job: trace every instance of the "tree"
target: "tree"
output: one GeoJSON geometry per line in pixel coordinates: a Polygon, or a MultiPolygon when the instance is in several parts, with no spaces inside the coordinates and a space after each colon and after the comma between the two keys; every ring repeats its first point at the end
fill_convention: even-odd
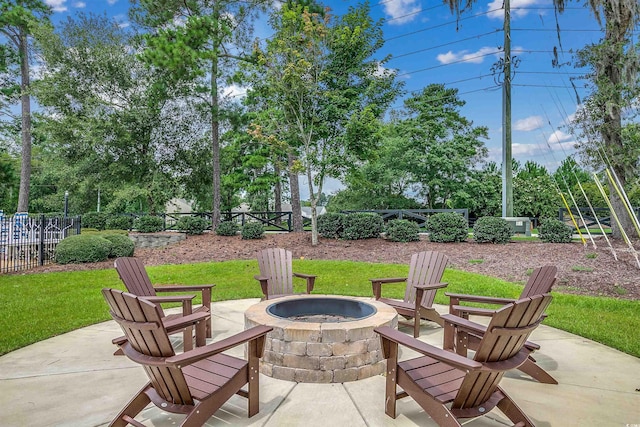
{"type": "Polygon", "coordinates": [[[232,54],[232,45],[240,47],[246,46],[251,28],[250,23],[259,7],[268,4],[268,0],[255,0],[247,2],[239,2],[232,0],[132,0],[131,15],[135,21],[151,30],[145,36],[147,47],[141,57],[149,63],[169,71],[173,82],[183,81],[192,83],[190,93],[205,106],[204,112],[209,119],[210,127],[212,170],[212,224],[214,229],[220,221],[221,191],[220,136],[221,108],[219,86],[228,69],[233,71],[235,62],[250,60],[248,56],[241,54],[232,54]]]}
{"type": "Polygon", "coordinates": [[[266,68],[262,85],[269,86],[272,103],[281,107],[282,131],[289,146],[289,174],[302,170],[306,175],[312,214],[312,245],[318,242],[316,206],[327,177],[339,178],[371,155],[379,140],[380,119],[398,91],[394,72],[384,71],[385,60],[372,59],[383,42],[380,22],[373,22],[369,15],[369,4],[349,8],[348,13],[333,20],[328,13],[323,15],[311,12],[300,4],[284,4],[279,14],[274,15],[271,22],[276,32],[274,38],[268,41],[265,52],[259,51],[260,64],[266,68]]]}
{"type": "Polygon", "coordinates": [[[188,170],[180,169],[179,160],[185,151],[191,151],[190,139],[194,133],[203,132],[198,128],[199,122],[189,117],[189,104],[173,100],[173,93],[164,84],[165,76],[162,70],[149,68],[137,58],[135,53],[140,47],[133,35],[105,17],[80,15],[76,20],[69,19],[61,24],[58,32],[51,35],[42,46],[43,56],[47,65],[45,76],[34,88],[44,108],[40,133],[44,135],[47,147],[42,154],[48,156],[49,162],[59,165],[49,175],[56,186],[56,191],[69,191],[84,202],[77,208],[95,210],[99,193],[106,210],[120,211],[163,211],[167,201],[177,193],[175,178],[189,174],[188,170]]]}
{"type": "Polygon", "coordinates": [[[522,169],[518,170],[514,180],[514,214],[517,216],[541,218],[552,218],[556,217],[558,208],[562,203],[559,197],[555,183],[545,167],[536,163],[531,161],[527,161],[522,169]]]}
{"type": "Polygon", "coordinates": [[[17,67],[19,71],[13,73],[20,76],[20,83],[16,86],[11,79],[2,79],[2,87],[0,87],[0,96],[5,99],[0,100],[0,107],[4,107],[19,95],[21,107],[21,142],[22,140],[20,183],[17,212],[27,212],[29,208],[29,197],[31,173],[31,148],[32,138],[31,134],[30,61],[30,37],[41,26],[48,24],[48,17],[51,12],[50,7],[40,0],[0,0],[0,33],[6,38],[6,42],[0,45],[0,73],[11,73],[11,67],[17,67]]]}
{"type": "Polygon", "coordinates": [[[469,180],[473,166],[480,165],[488,153],[482,139],[487,137],[487,129],[483,127],[474,127],[473,123],[460,114],[459,110],[465,102],[458,98],[456,89],[446,89],[442,84],[432,84],[405,100],[404,109],[393,123],[397,135],[403,142],[399,148],[397,160],[398,164],[410,177],[412,188],[422,199],[423,204],[429,209],[454,207],[451,202],[456,197],[456,193],[463,188],[469,180]]]}

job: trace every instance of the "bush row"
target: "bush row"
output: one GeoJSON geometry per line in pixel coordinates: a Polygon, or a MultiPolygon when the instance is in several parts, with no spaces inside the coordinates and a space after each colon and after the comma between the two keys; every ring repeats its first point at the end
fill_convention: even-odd
{"type": "Polygon", "coordinates": [[[55,261],[60,264],[99,262],[104,261],[110,258],[133,256],[135,247],[134,243],[126,234],[111,232],[103,233],[95,232],[81,234],[68,237],[57,244],[55,251],[55,261]]]}

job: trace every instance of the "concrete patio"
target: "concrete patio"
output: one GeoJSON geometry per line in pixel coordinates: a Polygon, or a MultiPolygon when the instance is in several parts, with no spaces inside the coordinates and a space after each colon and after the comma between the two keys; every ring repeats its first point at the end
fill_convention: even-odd
{"type": "MultiPolygon", "coordinates": [[[[147,380],[143,370],[124,357],[115,357],[111,339],[122,334],[115,322],[105,322],[43,341],[0,357],[0,426],[105,426],[147,380]]],[[[630,356],[580,337],[542,325],[534,333],[532,339],[543,347],[535,355],[540,364],[559,381],[559,385],[540,384],[516,373],[509,373],[501,385],[539,426],[640,426],[640,359],[630,356]]],[[[398,401],[398,419],[391,419],[384,414],[384,377],[378,376],[359,381],[336,384],[306,384],[274,379],[260,375],[260,413],[249,420],[246,416],[246,400],[237,396],[232,397],[206,425],[211,426],[431,426],[436,424],[409,398],[398,401]]],[[[244,311],[259,300],[250,299],[215,303],[212,307],[214,338],[220,339],[242,330],[244,326],[244,311]]],[[[165,413],[150,405],[137,419],[151,426],[172,426],[180,422],[182,417],[165,413]]],[[[510,423],[495,409],[489,415],[465,424],[471,426],[504,426],[510,423]]],[[[421,340],[441,347],[442,329],[423,321],[421,340]]]]}

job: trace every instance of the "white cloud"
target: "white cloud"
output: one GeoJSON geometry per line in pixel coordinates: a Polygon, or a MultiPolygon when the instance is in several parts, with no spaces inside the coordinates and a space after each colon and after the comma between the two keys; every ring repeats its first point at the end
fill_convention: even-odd
{"type": "Polygon", "coordinates": [[[532,116],[516,121],[513,126],[513,129],[517,131],[533,131],[541,128],[544,124],[543,120],[541,116],[532,116]]]}
{"type": "Polygon", "coordinates": [[[51,7],[54,12],[63,12],[67,10],[67,7],[65,6],[66,0],[45,0],[46,4],[51,7]]]}
{"type": "Polygon", "coordinates": [[[570,140],[573,139],[573,136],[564,132],[560,130],[557,130],[552,133],[548,139],[548,142],[553,144],[565,142],[570,140]]]}
{"type": "Polygon", "coordinates": [[[390,0],[384,4],[384,9],[390,20],[388,24],[396,25],[400,25],[411,21],[415,18],[415,14],[421,10],[419,3],[417,5],[417,0],[390,0]]]}
{"type": "Polygon", "coordinates": [[[84,8],[86,7],[86,3],[82,1],[77,1],[79,2],[76,2],[72,5],[76,8],[84,8]]]}
{"type": "MultiPolygon", "coordinates": [[[[540,0],[511,0],[511,14],[512,18],[517,18],[526,16],[530,11],[527,7],[538,4],[540,0]]],[[[488,12],[488,17],[491,18],[503,20],[504,18],[503,0],[494,0],[488,4],[487,10],[492,12],[488,12]]]]}
{"type": "Polygon", "coordinates": [[[502,51],[496,47],[483,47],[475,52],[470,52],[466,50],[455,52],[450,51],[446,53],[437,55],[436,59],[443,64],[449,64],[455,62],[466,62],[478,64],[483,62],[486,56],[493,55],[499,56],[502,52],[502,51]]]}
{"type": "Polygon", "coordinates": [[[107,0],[107,3],[110,5],[114,5],[118,0],[107,0]]]}
{"type": "Polygon", "coordinates": [[[223,94],[222,96],[226,98],[233,98],[242,97],[246,96],[247,91],[247,87],[242,87],[235,84],[233,84],[223,89],[223,94]]]}

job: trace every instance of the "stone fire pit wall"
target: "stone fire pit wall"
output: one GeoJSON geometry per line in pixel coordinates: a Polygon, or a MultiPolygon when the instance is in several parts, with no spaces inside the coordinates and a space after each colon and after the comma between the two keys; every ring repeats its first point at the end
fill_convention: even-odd
{"type": "Polygon", "coordinates": [[[339,383],[363,379],[382,373],[385,368],[379,337],[372,329],[381,326],[389,326],[397,329],[397,313],[393,308],[371,299],[356,298],[375,307],[377,311],[374,315],[360,320],[326,323],[310,323],[278,318],[267,313],[266,308],[275,301],[282,301],[288,299],[313,298],[313,296],[297,295],[261,302],[249,308],[245,313],[245,329],[258,325],[267,325],[275,328],[267,335],[264,355],[261,361],[260,369],[263,374],[279,379],[299,382],[322,383],[339,383]]]}

